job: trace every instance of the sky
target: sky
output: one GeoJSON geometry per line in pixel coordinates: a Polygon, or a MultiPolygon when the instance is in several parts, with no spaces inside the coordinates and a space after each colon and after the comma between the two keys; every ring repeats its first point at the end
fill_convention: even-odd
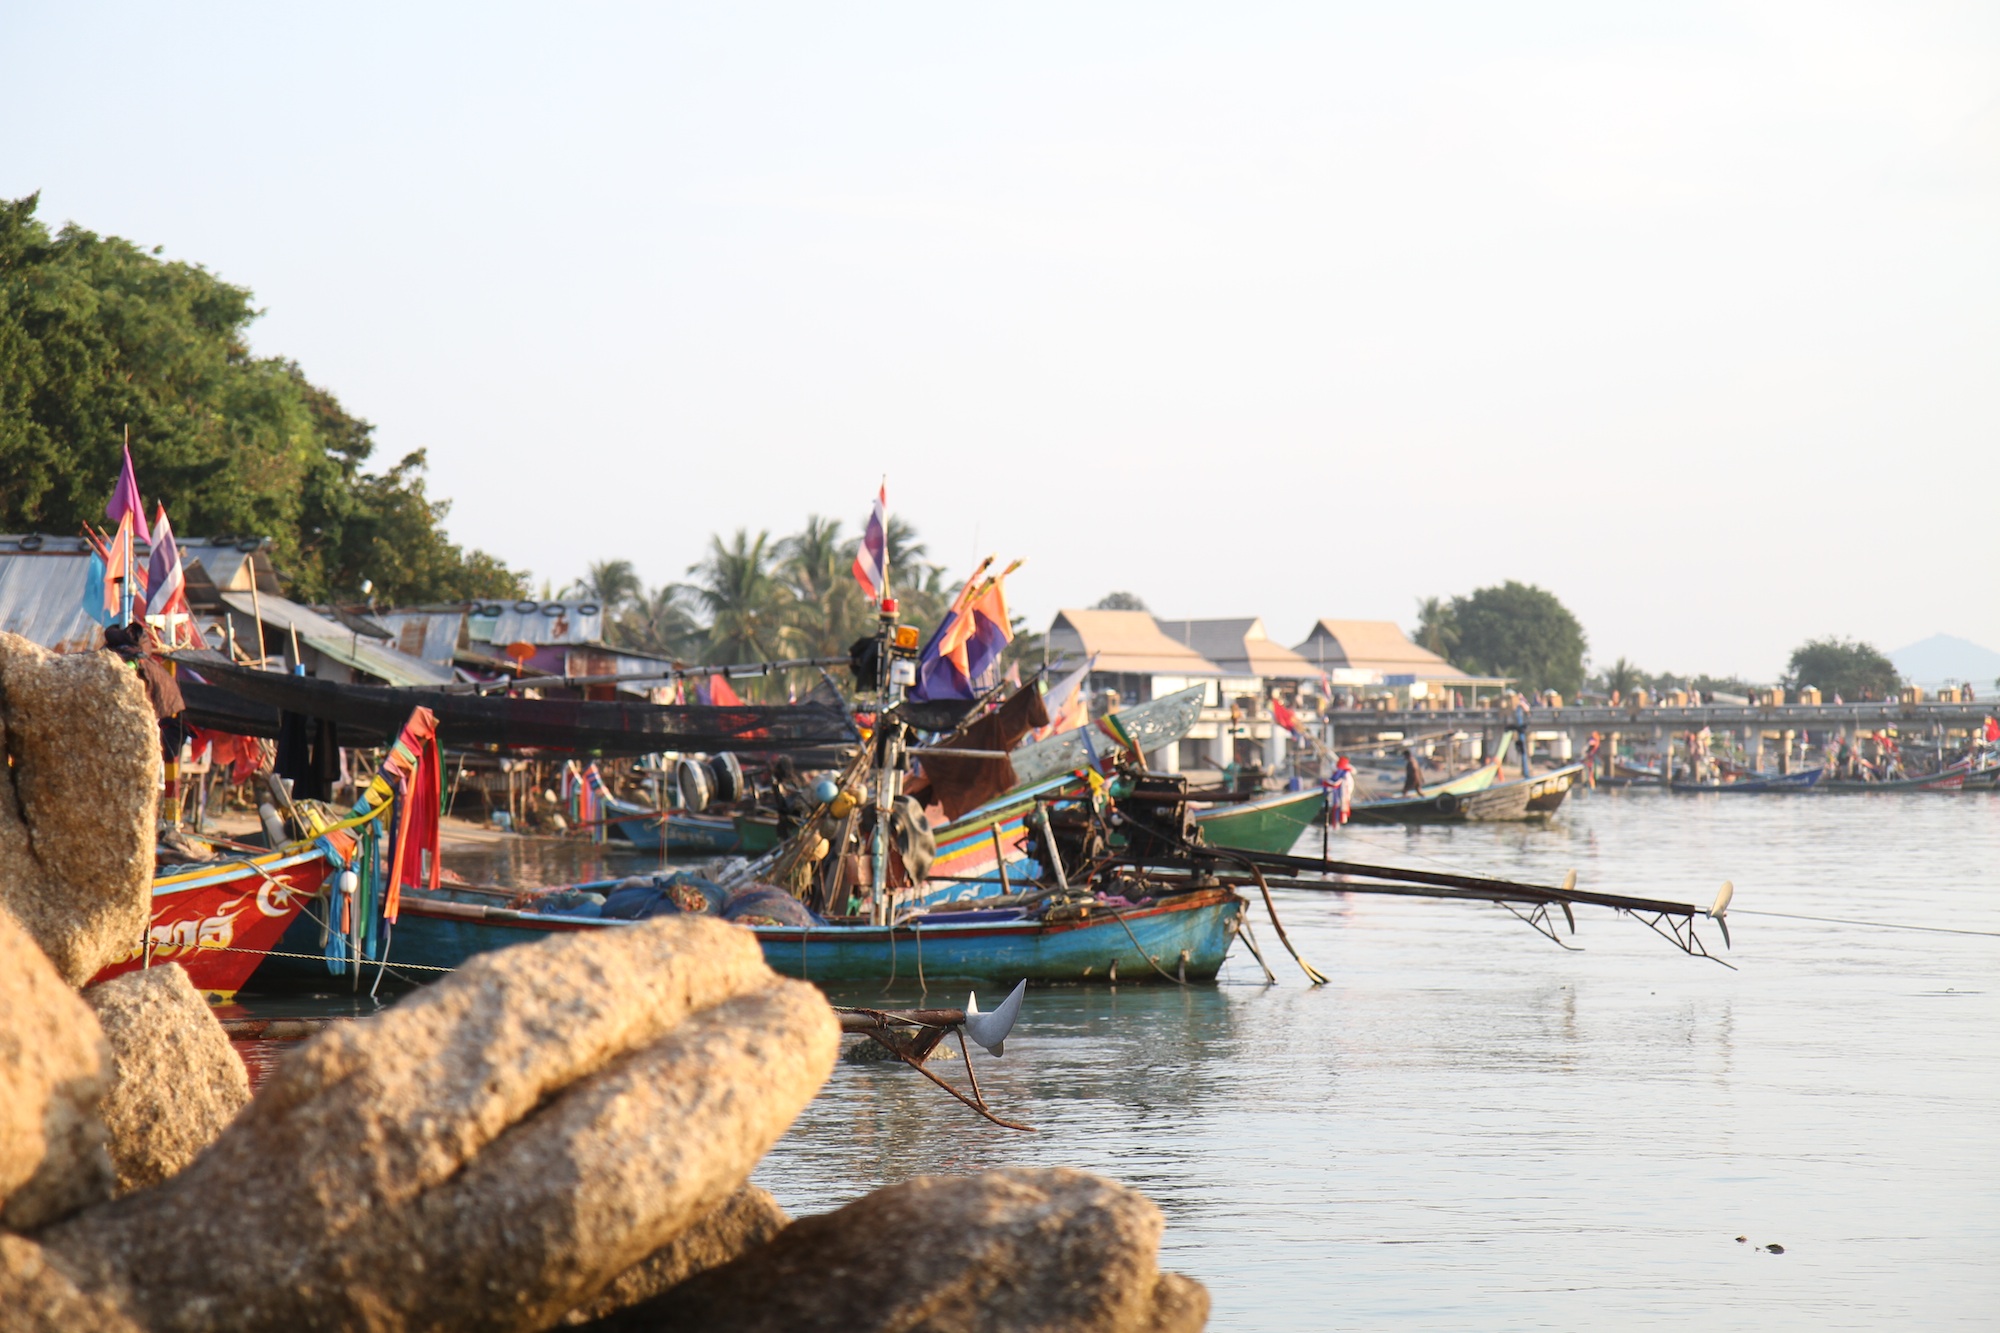
{"type": "Polygon", "coordinates": [[[1516,578],[1554,591],[1585,625],[1593,663],[1774,678],[1799,641],[1832,632],[1894,648],[1940,631],[2000,646],[2000,6],[1980,2],[1111,5],[0,5],[0,9],[0,195],[42,191],[42,217],[155,245],[255,291],[254,350],[289,357],[376,427],[381,464],[423,448],[453,536],[561,586],[598,558],[630,558],[650,583],[682,578],[716,531],[793,531],[810,512],[861,523],[878,482],[951,570],[989,552],[1026,559],[1009,592],[1032,622],[1124,588],[1171,617],[1259,614],[1289,644],[1318,617],[1413,620],[1416,601],[1516,578]]]}

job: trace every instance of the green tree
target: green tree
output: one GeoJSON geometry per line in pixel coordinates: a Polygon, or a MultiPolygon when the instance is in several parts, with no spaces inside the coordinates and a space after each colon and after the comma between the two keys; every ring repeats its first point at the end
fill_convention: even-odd
{"type": "Polygon", "coordinates": [[[1607,693],[1614,692],[1629,699],[1634,690],[1649,685],[1648,676],[1637,666],[1621,655],[1602,674],[1607,693]]]}
{"type": "Polygon", "coordinates": [[[1849,701],[1870,697],[1881,699],[1894,697],[1902,681],[1891,660],[1870,644],[1832,636],[1808,641],[1792,651],[1784,683],[1789,690],[1815,686],[1829,696],[1836,694],[1849,701]]]}
{"type": "Polygon", "coordinates": [[[1108,593],[1096,602],[1091,609],[1129,611],[1148,611],[1149,607],[1140,596],[1132,592],[1119,590],[1108,593]]]}
{"type": "Polygon", "coordinates": [[[0,201],[0,528],[74,533],[82,522],[101,523],[128,426],[141,487],[149,501],[163,500],[184,536],[253,535],[273,537],[277,564],[292,591],[303,598],[358,597],[362,579],[372,580],[382,601],[442,600],[515,594],[524,580],[488,555],[462,552],[441,531],[447,505],[425,496],[420,451],[381,474],[365,473],[373,427],[353,417],[288,360],[250,356],[243,334],[256,314],[250,293],[195,265],[166,261],[130,243],[68,225],[54,235],[35,216],[38,198],[0,201]]]}
{"type": "Polygon", "coordinates": [[[590,562],[583,578],[574,583],[566,595],[592,599],[600,604],[607,619],[613,618],[645,597],[644,585],[631,561],[622,559],[590,562]]]}
{"type": "Polygon", "coordinates": [[[776,550],[780,578],[795,600],[792,615],[800,655],[816,657],[844,655],[855,640],[873,629],[874,614],[852,572],[857,543],[842,540],[840,521],[810,514],[802,530],[779,541],[776,550]]]}
{"type": "Polygon", "coordinates": [[[1450,602],[1443,598],[1434,596],[1418,600],[1418,626],[1412,638],[1418,645],[1449,661],[1457,645],[1459,637],[1450,602]]]}
{"type": "Polygon", "coordinates": [[[716,664],[768,661],[790,656],[799,634],[793,619],[794,599],[777,575],[774,545],[767,531],[751,536],[746,529],[738,529],[728,544],[719,536],[712,536],[707,557],[688,571],[695,578],[684,587],[707,623],[707,660],[716,664]]]}
{"type": "Polygon", "coordinates": [[[1489,675],[1512,677],[1520,688],[1533,691],[1552,689],[1571,696],[1582,686],[1587,639],[1580,624],[1555,596],[1538,587],[1510,580],[1499,586],[1479,589],[1450,602],[1451,619],[1458,632],[1456,663],[1465,669],[1489,675]]]}

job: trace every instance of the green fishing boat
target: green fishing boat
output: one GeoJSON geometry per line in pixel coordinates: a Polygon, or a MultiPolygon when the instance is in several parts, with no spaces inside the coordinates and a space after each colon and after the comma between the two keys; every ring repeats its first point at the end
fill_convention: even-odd
{"type": "Polygon", "coordinates": [[[1236,804],[1213,807],[1192,816],[1208,845],[1241,850],[1283,854],[1290,852],[1305,829],[1320,820],[1325,808],[1325,789],[1316,787],[1298,792],[1283,792],[1236,804]]]}

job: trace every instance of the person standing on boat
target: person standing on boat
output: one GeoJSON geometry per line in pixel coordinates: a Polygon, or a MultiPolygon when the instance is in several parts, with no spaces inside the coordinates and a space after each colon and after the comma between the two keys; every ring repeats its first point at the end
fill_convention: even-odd
{"type": "Polygon", "coordinates": [[[1345,756],[1339,756],[1331,776],[1325,781],[1328,789],[1327,806],[1327,819],[1335,827],[1344,826],[1350,816],[1355,775],[1352,766],[1345,756]]]}
{"type": "Polygon", "coordinates": [[[1406,748],[1401,752],[1405,767],[1402,794],[1407,796],[1413,794],[1421,798],[1424,794],[1424,784],[1420,765],[1412,749],[1406,748]]]}
{"type": "Polygon", "coordinates": [[[1514,731],[1522,778],[1526,779],[1530,774],[1529,735],[1529,715],[1526,696],[1516,691],[1511,728],[1514,731]]]}
{"type": "Polygon", "coordinates": [[[1595,790],[1596,760],[1601,748],[1602,740],[1600,733],[1593,730],[1580,761],[1583,766],[1584,779],[1587,785],[1595,790]]]}

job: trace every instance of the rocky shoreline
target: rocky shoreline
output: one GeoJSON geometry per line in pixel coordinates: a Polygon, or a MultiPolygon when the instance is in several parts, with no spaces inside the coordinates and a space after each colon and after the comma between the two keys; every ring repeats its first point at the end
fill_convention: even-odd
{"type": "Polygon", "coordinates": [[[150,866],[126,853],[153,828],[149,733],[127,725],[145,705],[135,679],[88,654],[62,660],[0,635],[0,743],[13,758],[0,793],[0,1308],[0,1330],[196,1331],[658,1329],[1059,1330],[1177,1333],[1204,1325],[1208,1298],[1200,1285],[1156,1267],[1163,1216],[1139,1193],[1073,1170],[1013,1170],[906,1181],[824,1215],[792,1221],[748,1176],[834,1069],[840,1025],[818,989],[771,972],[749,932],[705,917],[667,917],[626,930],[576,933],[483,956],[376,1017],[333,1025],[289,1052],[254,1098],[226,1033],[176,964],[147,969],[78,992],[76,986],[122,953],[148,908],[150,866]]]}

